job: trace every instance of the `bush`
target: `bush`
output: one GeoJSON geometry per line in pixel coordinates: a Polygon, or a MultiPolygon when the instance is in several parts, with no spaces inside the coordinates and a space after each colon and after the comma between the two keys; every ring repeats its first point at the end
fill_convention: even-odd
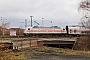
{"type": "Polygon", "coordinates": [[[84,37],[79,37],[81,38],[77,40],[76,45],[76,49],[78,50],[82,50],[86,51],[90,50],[90,36],[82,36],[84,37]]]}

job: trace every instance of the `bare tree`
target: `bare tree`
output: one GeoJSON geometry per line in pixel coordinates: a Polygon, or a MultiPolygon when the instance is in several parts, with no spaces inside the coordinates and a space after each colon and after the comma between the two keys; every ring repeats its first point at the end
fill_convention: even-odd
{"type": "MultiPolygon", "coordinates": [[[[83,15],[83,17],[81,19],[81,25],[84,27],[86,27],[90,29],[90,0],[82,0],[79,5],[79,11],[81,11],[83,15]]],[[[90,34],[89,36],[83,37],[79,40],[82,40],[80,41],[81,43],[82,44],[78,45],[79,47],[83,47],[84,49],[84,50],[88,51],[86,50],[90,50],[90,34]],[[80,45],[81,45],[82,46],[80,46],[80,45]]]]}
{"type": "Polygon", "coordinates": [[[82,11],[83,15],[83,17],[81,19],[81,24],[82,26],[90,28],[90,0],[82,0],[79,5],[79,11],[82,11]]]}
{"type": "Polygon", "coordinates": [[[5,35],[7,27],[8,28],[10,24],[10,22],[3,23],[5,22],[3,22],[1,26],[2,28],[2,34],[5,35]]]}

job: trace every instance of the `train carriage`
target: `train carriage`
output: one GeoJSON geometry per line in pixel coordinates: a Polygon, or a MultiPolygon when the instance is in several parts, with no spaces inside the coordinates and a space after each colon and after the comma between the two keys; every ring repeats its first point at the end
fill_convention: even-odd
{"type": "Polygon", "coordinates": [[[69,28],[68,33],[72,35],[77,35],[81,34],[81,29],[78,27],[69,27],[68,30],[69,28]]]}
{"type": "Polygon", "coordinates": [[[68,30],[68,34],[71,35],[89,35],[90,31],[90,29],[89,28],[81,27],[69,27],[68,30]]]}
{"type": "Polygon", "coordinates": [[[43,37],[50,36],[62,36],[65,35],[63,36],[68,35],[77,35],[75,36],[80,35],[89,35],[90,33],[90,29],[83,27],[76,27],[70,26],[72,27],[69,26],[67,30],[66,27],[27,27],[24,32],[24,35],[27,36],[38,36],[36,35],[41,36],[45,36],[43,37]],[[67,35],[67,33],[68,33],[68,34],[67,35]]]}

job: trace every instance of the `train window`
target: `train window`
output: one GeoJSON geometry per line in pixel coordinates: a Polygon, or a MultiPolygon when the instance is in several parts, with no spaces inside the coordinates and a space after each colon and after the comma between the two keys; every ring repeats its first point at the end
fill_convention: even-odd
{"type": "Polygon", "coordinates": [[[30,28],[27,29],[30,30],[30,28]]]}
{"type": "Polygon", "coordinates": [[[76,33],[76,29],[75,28],[74,33],[76,33]]]}
{"type": "Polygon", "coordinates": [[[70,34],[72,31],[72,29],[70,29],[70,34]]]}
{"type": "Polygon", "coordinates": [[[80,33],[85,33],[83,31],[80,33]]]}

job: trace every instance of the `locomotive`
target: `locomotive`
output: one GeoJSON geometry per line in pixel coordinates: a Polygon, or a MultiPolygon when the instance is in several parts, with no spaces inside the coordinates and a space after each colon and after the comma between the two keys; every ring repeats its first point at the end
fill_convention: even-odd
{"type": "Polygon", "coordinates": [[[44,37],[49,36],[60,36],[71,35],[75,36],[74,35],[76,36],[83,35],[89,35],[90,33],[90,29],[88,28],[77,26],[71,26],[61,27],[54,26],[50,27],[27,27],[24,31],[24,35],[27,36],[38,36],[36,35],[44,37]]]}

